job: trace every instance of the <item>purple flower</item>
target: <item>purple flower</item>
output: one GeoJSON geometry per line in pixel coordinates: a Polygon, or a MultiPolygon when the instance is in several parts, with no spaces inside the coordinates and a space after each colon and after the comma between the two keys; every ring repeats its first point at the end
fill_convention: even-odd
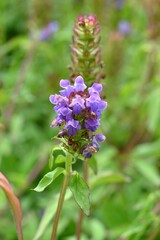
{"type": "Polygon", "coordinates": [[[95,132],[100,125],[100,124],[99,120],[98,120],[94,118],[89,118],[91,119],[85,120],[85,128],[91,131],[91,132],[95,132]]]}
{"type": "Polygon", "coordinates": [[[76,92],[78,92],[82,91],[83,92],[87,87],[84,83],[84,81],[82,77],[80,76],[78,76],[75,80],[75,84],[74,84],[76,92]]]}
{"type": "Polygon", "coordinates": [[[76,114],[81,114],[83,109],[85,109],[85,107],[84,102],[85,102],[83,98],[81,96],[77,95],[76,95],[74,99],[73,99],[71,104],[68,106],[73,107],[73,113],[76,114]]]}
{"type": "Polygon", "coordinates": [[[61,118],[62,118],[66,121],[68,121],[72,119],[72,110],[70,108],[66,107],[61,107],[59,110],[60,115],[61,113],[61,118]]]}
{"type": "Polygon", "coordinates": [[[91,89],[90,87],[89,93],[91,94],[89,98],[86,99],[86,106],[89,107],[90,107],[91,111],[95,113],[96,115],[97,113],[97,117],[100,118],[101,116],[101,112],[107,107],[107,103],[104,101],[102,101],[100,97],[98,92],[91,91],[91,89]]]}
{"type": "Polygon", "coordinates": [[[96,134],[93,138],[94,139],[98,142],[102,142],[105,141],[106,137],[104,135],[100,134],[96,134]]]}
{"type": "Polygon", "coordinates": [[[63,96],[68,97],[70,96],[70,94],[75,92],[75,87],[70,85],[70,81],[68,80],[62,80],[60,81],[60,85],[63,89],[64,87],[64,90],[60,90],[60,94],[63,96]]]}
{"type": "MultiPolygon", "coordinates": [[[[89,89],[94,89],[94,91],[96,91],[96,92],[101,92],[103,88],[102,88],[102,85],[98,83],[95,83],[92,85],[92,88],[89,89]]],[[[93,90],[92,91],[93,91],[93,90]]]]}
{"type": "Polygon", "coordinates": [[[91,143],[86,146],[83,150],[83,155],[87,158],[91,158],[92,154],[97,152],[99,150],[100,146],[98,143],[99,142],[103,142],[105,140],[105,136],[101,134],[95,134],[97,135],[93,136],[91,143]]]}
{"type": "Polygon", "coordinates": [[[131,31],[131,27],[129,22],[127,21],[123,21],[125,20],[121,21],[120,20],[118,27],[119,32],[123,35],[125,36],[129,34],[131,31]]]}
{"type": "Polygon", "coordinates": [[[86,146],[83,150],[83,155],[87,158],[91,158],[93,153],[95,153],[99,150],[99,146],[100,147],[98,143],[91,142],[91,143],[86,145],[86,146]]]}
{"type": "Polygon", "coordinates": [[[70,120],[69,120],[66,125],[65,128],[66,129],[68,129],[68,133],[70,136],[74,136],[76,134],[77,130],[80,130],[81,128],[80,123],[79,125],[79,121],[73,120],[74,119],[70,120]]]}
{"type": "Polygon", "coordinates": [[[55,20],[54,22],[49,22],[47,26],[46,26],[41,30],[39,35],[39,39],[43,41],[47,40],[48,38],[58,30],[58,24],[55,20]]]}
{"type": "Polygon", "coordinates": [[[107,107],[107,103],[101,99],[100,93],[102,90],[102,85],[98,83],[94,83],[91,87],[87,88],[82,77],[78,76],[75,80],[74,85],[71,85],[70,80],[60,80],[60,86],[64,89],[59,91],[60,95],[55,94],[50,96],[50,102],[55,106],[53,108],[57,115],[55,119],[52,122],[51,127],[60,126],[60,133],[58,136],[65,138],[69,145],[75,142],[74,148],[73,149],[81,153],[88,158],[95,152],[99,151],[99,146],[98,142],[102,142],[106,138],[102,134],[98,134],[94,135],[93,134],[97,129],[100,125],[100,120],[102,111],[107,107]]]}
{"type": "Polygon", "coordinates": [[[91,158],[92,155],[91,146],[87,145],[85,149],[83,150],[83,154],[85,157],[86,158],[91,158]]]}

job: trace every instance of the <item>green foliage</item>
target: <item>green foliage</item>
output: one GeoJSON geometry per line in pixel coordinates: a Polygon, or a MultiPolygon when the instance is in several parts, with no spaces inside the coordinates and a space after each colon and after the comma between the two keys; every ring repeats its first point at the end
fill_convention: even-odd
{"type": "Polygon", "coordinates": [[[155,191],[155,192],[151,194],[141,202],[139,208],[138,213],[131,228],[123,234],[123,237],[129,239],[127,240],[132,240],[151,239],[158,239],[160,235],[160,230],[159,228],[160,224],[160,220],[157,214],[158,213],[157,210],[159,211],[159,203],[160,195],[159,191],[155,191]]]}
{"type": "Polygon", "coordinates": [[[70,184],[70,188],[73,194],[74,198],[76,202],[79,206],[84,212],[87,215],[91,214],[90,213],[90,202],[89,197],[90,193],[89,188],[87,184],[83,179],[78,173],[79,172],[74,172],[71,178],[70,184]]]}
{"type": "MultiPolygon", "coordinates": [[[[42,239],[41,238],[42,236],[46,230],[54,215],[56,210],[58,199],[58,195],[59,194],[55,195],[53,199],[51,199],[51,200],[46,208],[42,219],[41,220],[41,221],[36,231],[36,233],[34,237],[34,240],[42,239]]],[[[66,200],[71,198],[71,192],[68,191],[65,197],[65,202],[66,200]]]]}
{"type": "Polygon", "coordinates": [[[88,161],[88,163],[90,167],[96,175],[98,171],[98,169],[97,162],[94,155],[92,155],[92,156],[88,161]]]}
{"type": "Polygon", "coordinates": [[[92,183],[92,188],[93,188],[99,185],[104,185],[110,183],[121,183],[130,181],[130,179],[120,173],[117,173],[109,171],[107,172],[101,173],[100,176],[95,177],[97,178],[93,178],[92,183]]]}
{"type": "MultiPolygon", "coordinates": [[[[101,25],[101,45],[102,59],[105,64],[106,79],[103,80],[103,94],[108,103],[108,108],[102,117],[101,131],[106,137],[106,142],[102,144],[100,150],[93,158],[88,161],[91,168],[89,172],[91,189],[91,211],[90,218],[84,219],[82,239],[101,239],[116,240],[121,238],[127,240],[160,240],[159,225],[160,214],[159,209],[160,163],[160,82],[159,78],[160,60],[160,51],[159,36],[150,33],[156,30],[159,35],[159,14],[155,15],[154,11],[159,11],[158,5],[149,1],[124,1],[124,6],[120,11],[115,8],[115,1],[106,0],[88,1],[69,0],[59,1],[48,0],[44,1],[33,0],[29,1],[6,0],[0,2],[0,95],[0,170],[9,180],[16,195],[20,197],[23,210],[23,223],[24,239],[38,239],[45,240],[50,238],[51,228],[51,220],[55,213],[56,205],[63,178],[65,154],[56,138],[57,130],[49,127],[55,116],[48,99],[49,95],[59,92],[59,80],[69,78],[70,73],[67,67],[70,62],[70,48],[73,23],[80,13],[84,14],[95,13],[101,25]],[[56,20],[59,25],[58,31],[46,41],[39,41],[35,44],[31,36],[34,31],[38,32],[50,17],[50,21],[56,20]],[[129,21],[131,28],[131,33],[125,36],[118,31],[118,25],[121,20],[129,21]],[[34,191],[30,191],[42,180],[41,190],[46,187],[45,191],[38,194],[34,191]],[[50,170],[49,176],[44,175],[50,170]]],[[[66,192],[69,196],[63,206],[57,239],[75,239],[75,224],[78,218],[77,207],[70,196],[70,192],[66,192]]],[[[5,196],[1,190],[0,195],[0,239],[11,240],[17,239],[13,218],[8,210],[5,196]]],[[[73,165],[73,171],[78,171],[82,177],[82,161],[78,160],[73,165]]],[[[75,187],[77,173],[72,179],[75,187]]],[[[87,185],[80,183],[82,190],[87,185]]],[[[82,196],[77,197],[82,203],[82,196]]],[[[87,186],[85,191],[88,197],[87,186]]]]}
{"type": "Polygon", "coordinates": [[[50,172],[49,172],[46,174],[44,176],[40,181],[38,184],[33,190],[37,192],[41,192],[54,181],[57,177],[63,173],[64,175],[65,173],[65,169],[63,168],[57,167],[56,169],[50,172]]]}

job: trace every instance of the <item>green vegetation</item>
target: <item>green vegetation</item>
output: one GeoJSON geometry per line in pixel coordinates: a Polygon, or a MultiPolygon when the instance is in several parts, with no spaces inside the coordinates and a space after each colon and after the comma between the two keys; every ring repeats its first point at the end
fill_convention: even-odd
{"type": "MultiPolygon", "coordinates": [[[[159,0],[153,2],[133,0],[124,1],[120,9],[117,4],[122,1],[98,0],[65,0],[61,1],[47,0],[43,1],[35,0],[6,0],[0,2],[0,108],[0,170],[8,179],[15,193],[20,200],[23,212],[23,221],[22,225],[25,240],[50,240],[53,218],[56,210],[58,195],[63,180],[64,155],[58,147],[53,158],[51,150],[54,144],[59,144],[58,140],[52,138],[58,133],[58,129],[50,128],[50,124],[55,116],[48,96],[59,91],[59,80],[64,79],[69,79],[70,72],[67,67],[70,63],[73,24],[79,14],[87,15],[91,13],[96,14],[101,26],[101,46],[102,58],[105,64],[104,71],[107,77],[102,81],[104,97],[108,103],[108,108],[104,111],[101,123],[101,131],[106,137],[106,141],[102,143],[99,151],[90,162],[90,177],[89,184],[91,188],[91,201],[90,216],[84,218],[82,240],[160,240],[160,123],[160,20],[160,7],[159,0]],[[55,181],[40,193],[32,191],[47,172],[50,172],[55,181]],[[57,26],[54,33],[47,39],[42,39],[41,32],[49,22],[56,22],[57,26]],[[54,166],[59,167],[59,172],[54,172],[54,166]],[[53,166],[52,158],[56,159],[53,166]]],[[[59,223],[57,240],[75,240],[76,224],[79,212],[70,190],[68,188],[59,223]]],[[[17,238],[13,217],[3,191],[0,190],[0,239],[9,240],[16,240],[17,238]]],[[[82,173],[82,161],[78,161],[73,167],[75,171],[82,173]]],[[[71,186],[77,185],[76,181],[79,177],[84,188],[84,182],[76,172],[71,186]]],[[[83,204],[83,197],[74,192],[75,198],[80,198],[79,204],[83,204]]],[[[47,177],[43,179],[49,184],[53,180],[47,177]]],[[[42,182],[40,189],[44,187],[42,182]]],[[[88,204],[85,211],[88,212],[88,204]]]]}

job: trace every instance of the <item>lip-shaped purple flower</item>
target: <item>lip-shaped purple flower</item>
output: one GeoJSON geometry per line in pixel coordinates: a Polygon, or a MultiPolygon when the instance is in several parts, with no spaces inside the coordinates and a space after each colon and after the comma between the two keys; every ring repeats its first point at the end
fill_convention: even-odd
{"type": "Polygon", "coordinates": [[[103,88],[102,85],[103,84],[98,83],[94,83],[89,89],[88,87],[88,91],[91,96],[93,93],[97,93],[99,96],[99,92],[101,92],[103,88]]]}
{"type": "Polygon", "coordinates": [[[81,96],[77,95],[76,94],[75,98],[74,98],[69,106],[72,107],[73,107],[73,113],[76,114],[81,114],[82,113],[82,109],[85,109],[84,100],[81,96]]]}
{"type": "Polygon", "coordinates": [[[94,139],[98,142],[102,142],[105,141],[106,137],[102,134],[97,134],[92,138],[94,139]]]}
{"type": "Polygon", "coordinates": [[[80,76],[78,76],[75,80],[75,84],[74,84],[76,92],[83,92],[87,87],[84,83],[84,81],[82,77],[80,76]]]}
{"type": "Polygon", "coordinates": [[[70,81],[68,80],[61,80],[60,82],[60,86],[63,88],[65,88],[69,86],[70,85],[70,81]]]}
{"type": "Polygon", "coordinates": [[[64,119],[67,121],[71,120],[72,118],[72,110],[70,108],[66,107],[63,107],[59,109],[59,112],[62,116],[63,114],[64,119]]]}
{"type": "Polygon", "coordinates": [[[49,99],[51,103],[56,105],[57,104],[61,102],[63,101],[61,100],[65,100],[62,96],[55,94],[56,95],[51,95],[49,98],[49,99]]]}
{"type": "Polygon", "coordinates": [[[98,92],[101,92],[103,88],[102,85],[103,84],[96,83],[95,82],[92,86],[93,89],[98,92]]]}
{"type": "Polygon", "coordinates": [[[64,87],[64,90],[60,90],[60,94],[65,97],[69,97],[71,93],[74,93],[75,91],[75,87],[70,85],[70,81],[68,80],[62,80],[60,81],[60,85],[63,89],[64,87]]]}
{"type": "Polygon", "coordinates": [[[86,106],[89,107],[90,107],[91,111],[97,114],[97,117],[100,118],[101,116],[101,112],[107,107],[107,103],[104,101],[102,101],[99,95],[99,93],[95,92],[93,92],[91,96],[90,94],[90,97],[86,99],[86,106]]]}
{"type": "Polygon", "coordinates": [[[75,120],[71,119],[73,120],[69,120],[66,125],[65,128],[66,129],[68,129],[68,133],[70,136],[74,136],[76,134],[77,130],[80,130],[81,128],[80,123],[79,125],[79,121],[75,120]]]}
{"type": "Polygon", "coordinates": [[[100,125],[100,124],[99,120],[95,119],[96,118],[93,118],[85,120],[85,128],[91,131],[91,132],[95,132],[100,125]]]}

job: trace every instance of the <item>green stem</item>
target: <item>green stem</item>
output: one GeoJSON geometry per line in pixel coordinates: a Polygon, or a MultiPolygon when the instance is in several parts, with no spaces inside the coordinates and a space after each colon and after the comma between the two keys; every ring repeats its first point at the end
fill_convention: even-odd
{"type": "MultiPolygon", "coordinates": [[[[78,219],[76,232],[77,240],[80,240],[81,236],[82,229],[82,225],[84,216],[83,210],[81,208],[79,211],[79,219],[78,219]]],[[[84,180],[88,183],[88,162],[86,158],[84,159],[83,168],[83,176],[84,180]]]]}
{"type": "Polygon", "coordinates": [[[68,185],[69,182],[72,169],[72,158],[70,154],[68,154],[66,158],[66,167],[65,165],[66,171],[63,182],[60,194],[57,208],[54,221],[52,231],[51,240],[55,240],[56,239],[56,235],[59,221],[60,215],[64,200],[65,195],[68,185]]]}

